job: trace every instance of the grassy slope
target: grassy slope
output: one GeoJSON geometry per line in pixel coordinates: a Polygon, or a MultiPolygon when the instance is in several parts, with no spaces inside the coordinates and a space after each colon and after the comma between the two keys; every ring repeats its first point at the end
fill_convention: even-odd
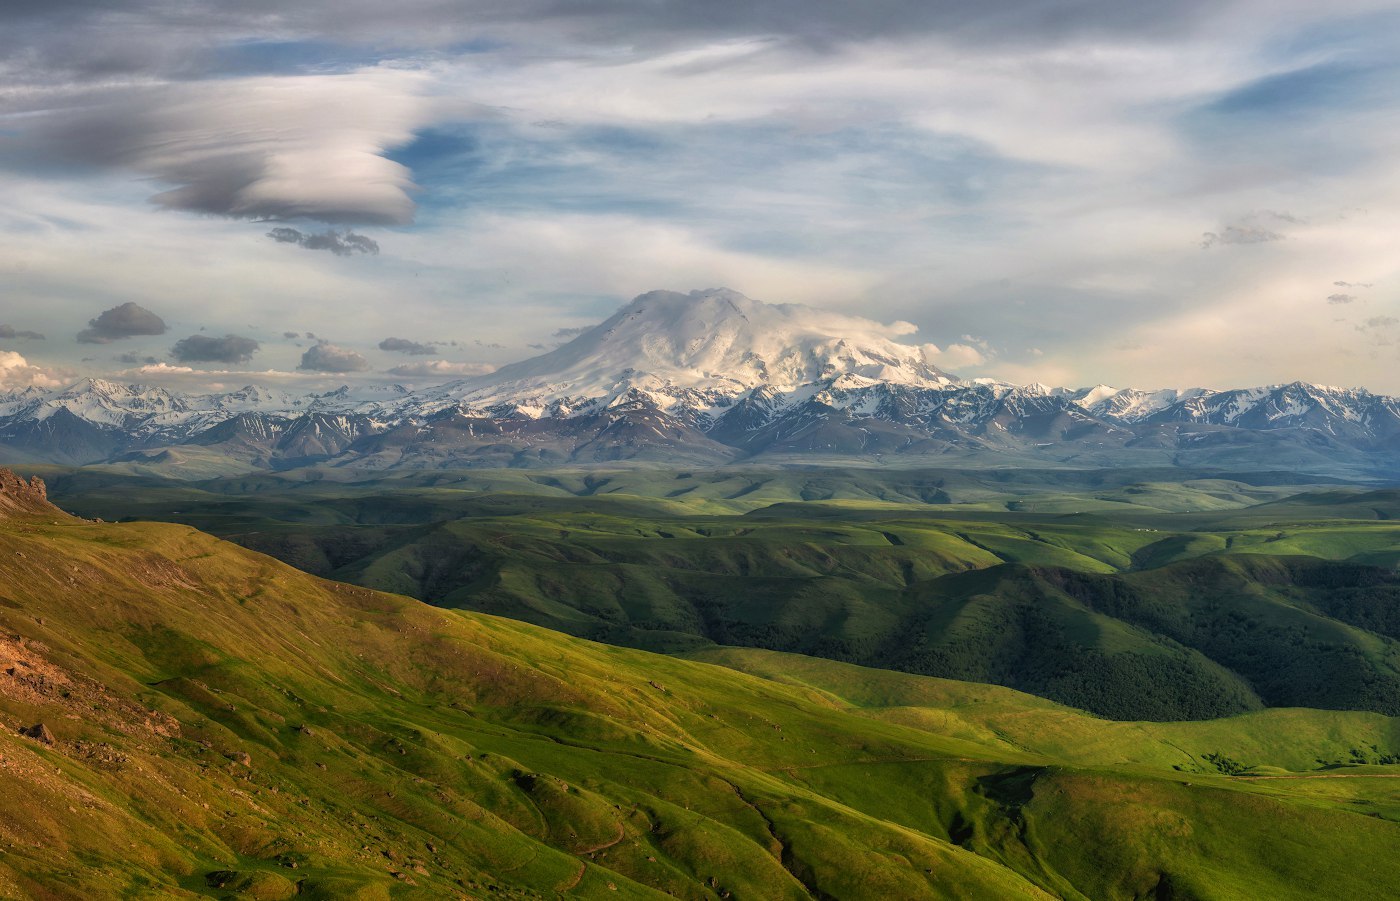
{"type": "Polygon", "coordinates": [[[437,610],[410,600],[325,582],[178,525],[87,525],[48,518],[0,524],[1,697],[0,895],[11,897],[149,897],[240,893],[246,897],[478,896],[486,885],[525,896],[694,897],[1136,897],[1169,887],[1176,897],[1314,897],[1320,889],[1371,896],[1400,891],[1400,833],[1389,781],[1364,777],[1320,793],[1313,780],[1256,782],[1168,770],[1168,742],[1200,762],[1210,750],[1243,755],[1255,766],[1299,767],[1298,722],[1310,723],[1308,753],[1325,758],[1357,743],[1389,750],[1394,721],[1368,715],[1280,713],[1217,724],[1130,727],[1105,723],[1017,693],[740,651],[721,661],[757,674],[588,643],[515,622],[437,610]],[[16,734],[16,727],[43,720],[59,739],[50,747],[16,734]],[[1132,728],[1150,750],[1126,760],[1113,730],[1132,728]]]}
{"type": "Polygon", "coordinates": [[[1339,566],[1307,569],[1288,558],[1307,556],[1394,571],[1400,551],[1400,493],[1318,487],[1279,501],[1283,486],[1217,479],[1133,483],[1122,473],[1056,474],[1057,488],[1035,473],[636,470],[625,472],[413,474],[363,484],[261,475],[197,485],[125,480],[89,471],[62,476],[59,488],[82,498],[83,510],[179,517],[315,573],[445,605],[504,615],[599,640],[665,651],[688,650],[710,641],[793,651],[923,673],[1007,684],[1118,718],[1210,718],[1273,704],[1399,711],[1400,631],[1384,611],[1398,607],[1393,577],[1339,566]],[[741,516],[714,511],[768,503],[741,516]],[[1220,555],[1242,557],[1239,564],[1211,564],[1220,555]]]}
{"type": "Polygon", "coordinates": [[[923,673],[1003,683],[1122,718],[1200,718],[1271,705],[1355,707],[1393,713],[1400,629],[1373,613],[1400,608],[1400,583],[1368,549],[1355,554],[1361,565],[1290,560],[1280,554],[1324,556],[1328,544],[1367,548],[1396,538],[1388,522],[1361,528],[1369,542],[1347,537],[1353,528],[1343,523],[1304,528],[1281,539],[1252,530],[1226,538],[1198,533],[1165,539],[1157,532],[1090,524],[945,521],[830,519],[780,517],[640,518],[598,510],[476,518],[422,526],[312,529],[268,526],[239,539],[314,572],[451,606],[495,613],[601,640],[663,650],[686,649],[703,640],[784,650],[923,673]],[[1208,553],[1229,543],[1240,556],[1227,563],[1208,553]],[[1149,559],[1156,568],[1137,572],[1135,562],[1149,559]]]}

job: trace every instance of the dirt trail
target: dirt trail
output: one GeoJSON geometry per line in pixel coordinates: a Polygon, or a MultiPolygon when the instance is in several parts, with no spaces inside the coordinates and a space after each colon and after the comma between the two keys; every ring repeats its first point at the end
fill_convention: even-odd
{"type": "Polygon", "coordinates": [[[1400,779],[1400,773],[1386,774],[1346,773],[1321,773],[1317,774],[1277,774],[1251,775],[1245,774],[1233,777],[1241,781],[1273,780],[1316,779],[1400,779]]]}
{"type": "MultiPolygon", "coordinates": [[[[620,843],[625,837],[625,828],[622,823],[618,823],[618,833],[616,837],[608,841],[593,847],[580,850],[573,852],[577,855],[587,855],[610,848],[620,843]]],[[[569,892],[578,886],[586,873],[587,865],[586,861],[579,861],[579,869],[570,881],[556,886],[555,891],[559,893],[569,892]]]]}

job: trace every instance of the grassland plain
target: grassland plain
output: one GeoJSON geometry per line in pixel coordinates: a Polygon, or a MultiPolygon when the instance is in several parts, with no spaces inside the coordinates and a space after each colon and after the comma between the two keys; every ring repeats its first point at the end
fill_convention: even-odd
{"type": "Polygon", "coordinates": [[[356,483],[337,473],[172,484],[83,471],[58,475],[58,491],[85,513],[186,521],[314,573],[451,607],[489,612],[616,644],[675,653],[718,643],[781,650],[928,675],[1003,684],[1119,719],[1204,719],[1281,705],[1400,712],[1400,491],[1351,486],[1295,484],[1277,472],[1145,483],[1155,472],[639,471],[614,472],[419,474],[356,483]]]}
{"type": "Polygon", "coordinates": [[[325,581],[179,524],[92,524],[43,510],[8,515],[0,524],[0,896],[17,898],[288,897],[647,897],[1250,898],[1383,897],[1400,893],[1400,768],[1384,765],[1400,751],[1400,721],[1374,713],[1271,710],[1202,723],[1116,723],[1001,687],[958,683],[756,650],[698,649],[692,661],[592,643],[507,619],[435,608],[407,598],[325,581]]]}

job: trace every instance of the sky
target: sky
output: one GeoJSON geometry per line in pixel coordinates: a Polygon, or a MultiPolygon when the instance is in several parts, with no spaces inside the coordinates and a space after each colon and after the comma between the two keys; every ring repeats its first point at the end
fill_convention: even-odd
{"type": "Polygon", "coordinates": [[[309,389],[353,379],[425,384],[478,373],[547,350],[646,290],[729,287],[764,301],[801,303],[919,329],[899,339],[932,346],[933,362],[960,375],[1072,386],[1235,387],[1301,380],[1400,393],[1400,10],[1392,0],[1166,0],[1148,5],[1105,0],[804,0],[400,0],[392,5],[368,0],[5,0],[0,18],[0,389],[58,385],[91,375],[191,389],[256,383],[309,389]]]}

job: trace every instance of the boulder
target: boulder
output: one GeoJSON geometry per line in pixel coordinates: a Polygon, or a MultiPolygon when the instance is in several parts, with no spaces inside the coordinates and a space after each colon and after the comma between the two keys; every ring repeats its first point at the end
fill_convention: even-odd
{"type": "Polygon", "coordinates": [[[41,722],[31,726],[20,730],[22,735],[32,738],[45,744],[51,745],[55,743],[55,737],[46,724],[41,722]]]}

